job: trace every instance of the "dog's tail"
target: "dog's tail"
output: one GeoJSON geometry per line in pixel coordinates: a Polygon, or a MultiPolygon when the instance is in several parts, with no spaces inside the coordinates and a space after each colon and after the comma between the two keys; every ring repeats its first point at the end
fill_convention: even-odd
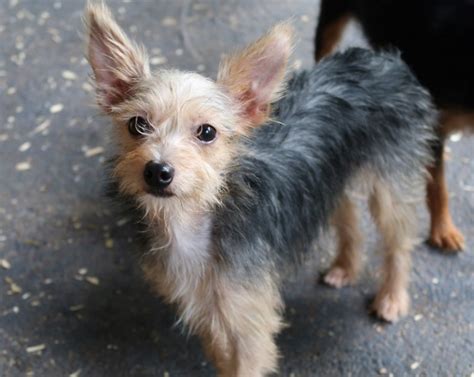
{"type": "Polygon", "coordinates": [[[322,0],[321,3],[319,19],[314,40],[315,56],[316,61],[333,52],[340,39],[347,24],[353,16],[353,0],[322,0]]]}

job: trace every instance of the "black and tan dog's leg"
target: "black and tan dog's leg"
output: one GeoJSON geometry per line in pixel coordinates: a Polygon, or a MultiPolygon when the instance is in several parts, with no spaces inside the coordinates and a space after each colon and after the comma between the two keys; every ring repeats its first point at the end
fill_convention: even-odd
{"type": "Polygon", "coordinates": [[[376,296],[373,306],[377,316],[392,323],[408,312],[409,304],[408,284],[411,265],[411,251],[415,244],[416,238],[416,212],[413,204],[405,201],[397,194],[393,188],[386,183],[380,181],[375,184],[373,193],[369,200],[369,208],[382,239],[382,246],[384,253],[382,284],[376,296]]]}
{"type": "Polygon", "coordinates": [[[228,282],[220,282],[216,288],[212,302],[202,314],[202,320],[200,333],[208,356],[214,361],[220,377],[263,377],[276,370],[277,366],[278,353],[274,337],[282,328],[281,316],[282,300],[274,284],[269,280],[263,281],[253,287],[245,287],[228,282]]]}
{"type": "Polygon", "coordinates": [[[315,60],[318,61],[324,57],[334,52],[342,37],[344,31],[352,16],[350,9],[350,0],[323,0],[321,3],[321,9],[320,13],[314,41],[315,53],[315,60]]]}
{"type": "Polygon", "coordinates": [[[450,134],[456,131],[460,131],[467,128],[472,128],[474,124],[474,112],[446,110],[441,111],[440,137],[437,144],[434,149],[435,159],[435,163],[429,170],[431,176],[428,182],[427,189],[427,202],[431,217],[431,221],[429,243],[434,246],[444,250],[453,252],[460,251],[464,248],[464,238],[461,232],[457,228],[454,223],[451,216],[449,206],[449,195],[445,176],[444,145],[445,138],[450,134]]]}
{"type": "Polygon", "coordinates": [[[354,283],[357,278],[360,268],[361,263],[360,250],[363,238],[359,230],[358,218],[357,213],[357,208],[348,196],[344,195],[340,201],[339,205],[334,214],[332,219],[332,223],[336,231],[338,245],[337,246],[337,255],[330,269],[324,277],[324,282],[329,285],[339,288],[349,284],[354,283]]]}
{"type": "Polygon", "coordinates": [[[441,147],[440,157],[438,155],[435,164],[429,169],[430,175],[427,187],[427,202],[431,217],[430,234],[429,243],[434,246],[452,252],[461,251],[464,246],[464,238],[462,234],[455,226],[450,214],[449,205],[449,196],[445,176],[443,153],[443,148],[441,147]]]}

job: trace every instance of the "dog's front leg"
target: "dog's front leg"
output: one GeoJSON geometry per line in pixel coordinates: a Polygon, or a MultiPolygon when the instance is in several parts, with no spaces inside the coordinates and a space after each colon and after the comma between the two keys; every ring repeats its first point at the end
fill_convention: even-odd
{"type": "Polygon", "coordinates": [[[281,318],[280,313],[282,305],[280,295],[273,282],[270,278],[260,279],[244,285],[233,279],[219,277],[215,279],[212,289],[214,293],[209,296],[210,301],[206,304],[206,308],[202,313],[200,333],[207,355],[214,363],[220,377],[263,377],[276,370],[278,354],[274,338],[275,334],[281,329],[281,318]]]}

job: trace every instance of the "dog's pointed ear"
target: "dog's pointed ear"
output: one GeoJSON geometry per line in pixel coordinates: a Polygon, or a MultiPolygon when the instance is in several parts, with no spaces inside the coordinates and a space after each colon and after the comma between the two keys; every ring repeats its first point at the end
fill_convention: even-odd
{"type": "Polygon", "coordinates": [[[285,78],[288,61],[293,48],[293,27],[286,21],[275,26],[265,35],[242,50],[228,57],[224,58],[220,65],[217,82],[224,87],[231,96],[238,101],[241,109],[241,114],[250,126],[260,125],[268,119],[271,103],[279,99],[285,86],[285,78]]]}
{"type": "Polygon", "coordinates": [[[134,88],[139,81],[150,74],[148,59],[145,50],[129,40],[125,34],[115,21],[109,9],[101,2],[87,2],[84,18],[87,36],[87,57],[93,71],[99,105],[106,111],[110,111],[113,106],[122,102],[133,95],[134,88]]]}

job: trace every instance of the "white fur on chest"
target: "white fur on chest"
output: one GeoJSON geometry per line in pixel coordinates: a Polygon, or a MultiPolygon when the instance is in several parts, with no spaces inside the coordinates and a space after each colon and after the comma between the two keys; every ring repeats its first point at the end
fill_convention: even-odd
{"type": "Polygon", "coordinates": [[[211,224],[209,217],[203,216],[200,218],[189,219],[188,221],[172,221],[170,225],[171,235],[171,244],[169,248],[169,263],[173,265],[181,265],[186,268],[193,268],[206,262],[209,256],[211,224]]]}
{"type": "MultiPolygon", "coordinates": [[[[163,274],[160,278],[164,279],[165,290],[163,293],[169,301],[175,302],[189,299],[189,295],[193,293],[199,286],[204,278],[205,272],[211,257],[211,218],[207,215],[193,215],[174,219],[170,219],[167,223],[169,242],[166,248],[160,252],[163,265],[163,274]]],[[[152,245],[159,249],[161,245],[152,245]]]]}

